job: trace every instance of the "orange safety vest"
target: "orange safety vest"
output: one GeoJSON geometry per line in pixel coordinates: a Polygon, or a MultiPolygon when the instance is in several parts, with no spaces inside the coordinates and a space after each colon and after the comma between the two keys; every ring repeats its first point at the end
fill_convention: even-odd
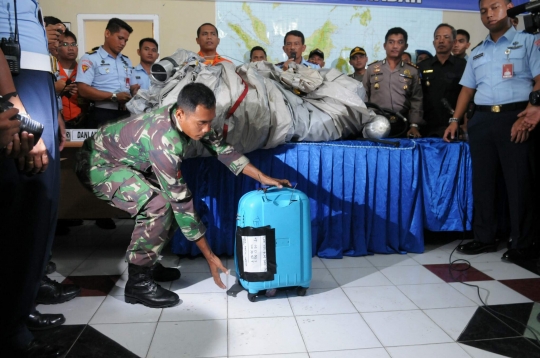
{"type": "MultiPolygon", "coordinates": [[[[211,60],[207,59],[205,60],[204,64],[207,65],[214,65],[220,62],[229,62],[233,63],[231,61],[227,59],[222,57],[216,52],[215,58],[211,60]]],[[[199,50],[198,55],[204,58],[204,55],[199,50]]]]}
{"type": "MultiPolygon", "coordinates": [[[[81,109],[78,104],[77,100],[78,94],[74,94],[69,98],[62,96],[62,104],[63,106],[62,113],[65,121],[69,121],[77,117],[81,113],[81,109]]],[[[71,80],[71,83],[75,83],[77,72],[77,65],[74,69],[69,77],[59,62],[58,61],[59,76],[59,80],[67,81],[68,79],[71,80]]]]}

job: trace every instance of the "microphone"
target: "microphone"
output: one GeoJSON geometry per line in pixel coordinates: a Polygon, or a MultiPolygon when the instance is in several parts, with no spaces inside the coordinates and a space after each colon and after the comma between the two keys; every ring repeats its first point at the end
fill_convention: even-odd
{"type": "Polygon", "coordinates": [[[441,101],[444,107],[453,115],[455,111],[454,110],[446,98],[442,98],[441,101]]]}
{"type": "Polygon", "coordinates": [[[515,17],[520,14],[526,12],[539,12],[540,10],[540,2],[538,1],[534,1],[536,2],[531,2],[519,5],[507,10],[507,16],[510,17],[515,17]]]}

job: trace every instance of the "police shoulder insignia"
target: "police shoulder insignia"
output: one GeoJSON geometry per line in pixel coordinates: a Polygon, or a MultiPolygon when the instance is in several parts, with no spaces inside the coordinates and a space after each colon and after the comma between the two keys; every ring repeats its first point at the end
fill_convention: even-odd
{"type": "Polygon", "coordinates": [[[482,41],[479,43],[471,49],[471,52],[475,50],[475,49],[483,44],[483,41],[482,41]]]}
{"type": "Polygon", "coordinates": [[[370,66],[381,61],[377,60],[373,62],[368,65],[369,66],[370,66]]]}
{"type": "Polygon", "coordinates": [[[86,52],[86,54],[93,54],[97,52],[97,50],[96,49],[92,49],[91,51],[86,52]]]}
{"type": "Polygon", "coordinates": [[[405,64],[414,68],[419,69],[417,68],[419,67],[414,64],[408,62],[406,63],[405,64]]]}
{"type": "Polygon", "coordinates": [[[122,53],[122,57],[129,58],[129,57],[123,54],[122,53]]]}

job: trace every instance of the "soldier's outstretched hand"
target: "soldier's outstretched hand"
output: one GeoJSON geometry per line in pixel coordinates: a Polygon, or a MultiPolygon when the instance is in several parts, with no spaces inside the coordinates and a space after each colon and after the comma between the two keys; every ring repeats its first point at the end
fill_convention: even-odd
{"type": "Polygon", "coordinates": [[[269,177],[264,175],[260,180],[262,184],[270,186],[275,186],[279,188],[286,187],[291,187],[289,180],[285,179],[277,179],[269,177]]]}
{"type": "Polygon", "coordinates": [[[226,289],[226,285],[222,282],[220,275],[220,271],[225,272],[223,273],[228,273],[228,272],[227,268],[223,265],[219,257],[212,253],[209,257],[206,257],[206,258],[208,262],[211,273],[215,283],[217,286],[223,289],[226,289]]]}
{"type": "Polygon", "coordinates": [[[194,242],[202,253],[206,259],[209,265],[210,270],[215,283],[219,287],[226,290],[226,285],[222,281],[220,277],[220,270],[225,273],[229,273],[226,267],[222,263],[220,259],[213,253],[207,241],[205,236],[203,236],[194,242]]]}
{"type": "Polygon", "coordinates": [[[244,174],[260,182],[261,184],[271,186],[275,186],[279,188],[286,187],[291,187],[289,180],[285,179],[276,179],[268,176],[263,173],[251,163],[248,163],[243,170],[243,174],[244,174]]]}

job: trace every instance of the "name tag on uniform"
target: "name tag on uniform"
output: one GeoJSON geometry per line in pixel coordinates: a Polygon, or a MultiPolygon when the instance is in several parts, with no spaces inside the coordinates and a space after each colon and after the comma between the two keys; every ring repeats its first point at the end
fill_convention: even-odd
{"type": "Polygon", "coordinates": [[[136,76],[136,79],[140,79],[141,77],[140,76],[136,76]]]}
{"type": "Polygon", "coordinates": [[[502,73],[502,78],[512,78],[514,74],[513,64],[511,63],[505,63],[507,64],[503,64],[502,73]]]}

